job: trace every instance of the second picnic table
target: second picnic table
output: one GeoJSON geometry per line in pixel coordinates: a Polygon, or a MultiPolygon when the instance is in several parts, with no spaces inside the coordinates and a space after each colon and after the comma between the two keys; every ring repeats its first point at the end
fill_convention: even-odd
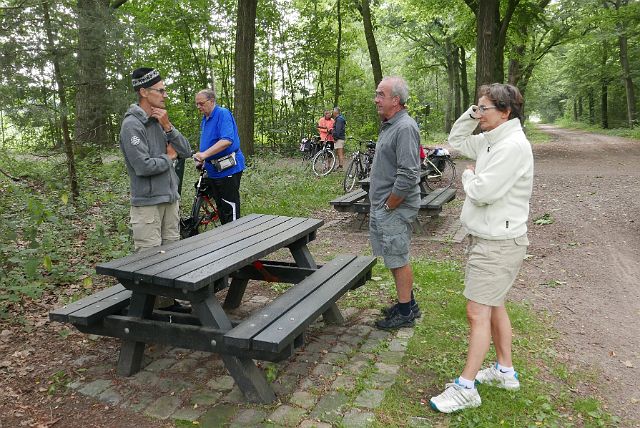
{"type": "MultiPolygon", "coordinates": [[[[438,216],[445,204],[455,199],[456,189],[452,188],[443,188],[432,190],[427,187],[426,183],[428,171],[421,170],[420,180],[419,184],[421,195],[420,213],[429,216],[438,216]]],[[[370,211],[370,203],[368,195],[369,190],[370,178],[368,177],[359,181],[361,188],[336,198],[329,203],[339,212],[351,212],[363,215],[361,227],[370,211]]],[[[416,222],[416,231],[421,232],[422,228],[419,222],[416,222]]]]}

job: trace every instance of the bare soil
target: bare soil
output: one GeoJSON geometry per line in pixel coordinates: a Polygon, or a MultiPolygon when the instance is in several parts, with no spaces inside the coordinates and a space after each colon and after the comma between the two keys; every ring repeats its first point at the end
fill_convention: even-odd
{"type": "MultiPolygon", "coordinates": [[[[640,203],[637,197],[640,159],[640,142],[631,140],[542,126],[554,138],[551,142],[534,146],[536,169],[531,214],[529,255],[510,298],[527,302],[537,311],[548,315],[558,333],[556,348],[575,381],[574,393],[599,396],[607,405],[608,411],[619,416],[627,426],[640,426],[640,389],[636,386],[640,373],[640,288],[640,220],[636,219],[640,203]],[[552,224],[538,225],[534,221],[547,213],[552,224]]],[[[110,339],[92,340],[85,335],[75,332],[64,339],[65,326],[48,321],[47,311],[60,305],[55,297],[51,295],[39,302],[27,302],[24,318],[0,325],[0,426],[48,427],[52,426],[145,427],[171,426],[171,422],[154,420],[120,407],[111,407],[75,392],[48,394],[48,389],[56,385],[54,373],[75,373],[80,357],[87,357],[101,364],[115,364],[118,342],[110,339]]],[[[338,214],[328,208],[315,214],[327,222],[310,248],[317,260],[335,251],[360,253],[368,250],[367,231],[357,229],[358,221],[352,214],[338,214]]],[[[412,252],[416,255],[438,258],[462,258],[464,244],[441,239],[454,231],[461,204],[455,202],[445,207],[442,217],[423,221],[425,232],[414,239],[412,252]]],[[[459,172],[464,169],[465,161],[457,162],[459,172]]],[[[464,197],[463,191],[458,191],[459,200],[464,197]]]]}

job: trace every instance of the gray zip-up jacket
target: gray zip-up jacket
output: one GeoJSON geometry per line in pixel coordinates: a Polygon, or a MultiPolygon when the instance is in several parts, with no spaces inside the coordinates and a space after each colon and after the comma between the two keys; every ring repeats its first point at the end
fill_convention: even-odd
{"type": "Polygon", "coordinates": [[[156,205],[162,203],[172,203],[179,200],[178,187],[178,178],[173,166],[173,162],[167,154],[166,145],[170,142],[180,158],[188,158],[191,154],[191,148],[186,138],[175,128],[168,133],[164,132],[163,128],[155,118],[150,118],[138,104],[132,104],[124,117],[120,133],[120,147],[124,156],[128,174],[130,178],[131,198],[131,206],[143,206],[156,205]]]}
{"type": "Polygon", "coordinates": [[[405,198],[400,206],[418,209],[420,205],[420,192],[419,188],[420,172],[420,161],[419,152],[420,136],[416,122],[408,114],[404,109],[395,114],[392,118],[383,122],[379,136],[371,172],[369,196],[372,209],[381,209],[391,193],[405,198]]]}

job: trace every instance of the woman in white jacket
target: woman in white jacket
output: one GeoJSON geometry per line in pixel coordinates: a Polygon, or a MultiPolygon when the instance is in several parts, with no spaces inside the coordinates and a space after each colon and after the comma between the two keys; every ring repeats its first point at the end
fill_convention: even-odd
{"type": "Polygon", "coordinates": [[[475,161],[475,165],[469,165],[462,175],[462,182],[466,195],[460,219],[470,236],[464,295],[467,299],[467,316],[470,327],[469,346],[465,367],[461,375],[448,385],[443,393],[430,399],[431,408],[446,413],[478,406],[482,403],[474,383],[489,384],[514,391],[521,385],[512,364],[511,349],[512,332],[510,320],[504,305],[505,298],[519,271],[529,243],[526,234],[533,180],[533,157],[530,145],[521,127],[523,98],[514,85],[496,84],[482,86],[479,90],[478,106],[471,106],[454,124],[449,139],[451,146],[475,161]],[[480,371],[492,338],[496,350],[497,362],[489,368],[480,371]],[[472,135],[478,124],[483,133],[472,135]]]}

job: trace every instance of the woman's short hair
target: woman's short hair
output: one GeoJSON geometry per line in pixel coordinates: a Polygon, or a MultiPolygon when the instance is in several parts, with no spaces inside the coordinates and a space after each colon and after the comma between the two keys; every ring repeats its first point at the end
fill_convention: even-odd
{"type": "Polygon", "coordinates": [[[505,112],[510,110],[509,119],[517,118],[522,122],[524,121],[523,108],[524,100],[518,88],[509,84],[494,83],[489,85],[482,85],[478,91],[478,98],[485,96],[492,101],[499,111],[505,112]]]}

